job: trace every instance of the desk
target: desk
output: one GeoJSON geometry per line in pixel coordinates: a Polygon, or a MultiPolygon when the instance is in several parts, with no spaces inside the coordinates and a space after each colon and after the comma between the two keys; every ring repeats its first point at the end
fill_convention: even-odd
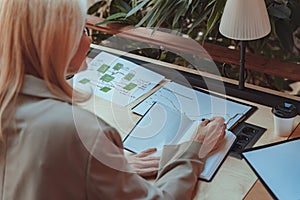
{"type": "MultiPolygon", "coordinates": [[[[220,169],[212,181],[213,182],[204,182],[200,181],[198,185],[198,192],[195,199],[232,199],[230,200],[239,199],[272,199],[264,187],[245,161],[231,157],[227,157],[220,169]]],[[[122,107],[111,103],[97,97],[92,97],[89,101],[81,105],[83,107],[93,112],[118,130],[123,138],[124,138],[137,122],[140,117],[132,113],[130,109],[133,106],[122,107]]],[[[273,118],[270,107],[265,106],[244,100],[238,99],[238,101],[253,105],[258,108],[256,112],[246,120],[249,123],[257,125],[266,128],[267,130],[255,145],[256,146],[262,145],[287,139],[288,138],[279,137],[274,134],[273,127],[273,118]]],[[[300,136],[300,127],[299,124],[290,137],[295,137],[300,136]]],[[[297,116],[295,123],[295,127],[300,121],[300,116],[297,116]]],[[[107,49],[103,49],[112,53],[119,53],[116,51],[107,49]]],[[[136,59],[138,57],[132,56],[136,59]]],[[[129,54],[125,55],[129,57],[129,54]]]]}
{"type": "MultiPolygon", "coordinates": [[[[249,191],[245,198],[246,200],[259,199],[263,199],[265,200],[272,199],[272,198],[261,182],[260,180],[257,180],[253,186],[249,191]]],[[[298,125],[293,132],[289,138],[290,139],[300,137],[300,125],[298,125]]]]}

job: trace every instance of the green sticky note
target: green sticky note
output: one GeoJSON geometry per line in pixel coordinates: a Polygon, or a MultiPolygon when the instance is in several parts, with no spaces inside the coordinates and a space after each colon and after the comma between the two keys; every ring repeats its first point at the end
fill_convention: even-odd
{"type": "Polygon", "coordinates": [[[100,89],[100,91],[105,92],[107,92],[111,90],[112,89],[108,87],[104,87],[100,89]]]}
{"type": "Polygon", "coordinates": [[[112,68],[117,71],[121,69],[123,66],[123,64],[119,63],[118,63],[112,68]]]}
{"type": "Polygon", "coordinates": [[[108,82],[112,81],[115,77],[114,77],[110,75],[106,74],[104,75],[99,79],[106,82],[108,82]]]}
{"type": "Polygon", "coordinates": [[[129,91],[133,89],[137,86],[137,84],[131,83],[129,84],[122,88],[124,88],[124,89],[129,91]]]}
{"type": "Polygon", "coordinates": [[[85,78],[81,80],[80,79],[79,83],[86,84],[90,82],[90,80],[85,78]]]}
{"type": "Polygon", "coordinates": [[[97,71],[101,73],[104,73],[111,67],[105,64],[103,64],[100,68],[99,67],[97,71]]]}
{"type": "Polygon", "coordinates": [[[123,78],[128,81],[129,81],[133,79],[135,75],[136,74],[130,73],[129,73],[123,78]]]}

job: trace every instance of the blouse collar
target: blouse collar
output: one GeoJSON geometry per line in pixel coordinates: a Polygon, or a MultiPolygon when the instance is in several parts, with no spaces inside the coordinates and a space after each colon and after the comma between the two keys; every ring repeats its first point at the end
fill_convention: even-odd
{"type": "MultiPolygon", "coordinates": [[[[45,81],[41,79],[31,75],[27,75],[27,73],[24,77],[24,81],[20,93],[31,96],[42,98],[50,98],[58,100],[63,101],[71,102],[70,98],[65,95],[61,97],[56,95],[51,92],[47,86],[45,81]]],[[[53,85],[54,89],[55,88],[63,94],[62,90],[57,87],[58,86],[53,85]]]]}

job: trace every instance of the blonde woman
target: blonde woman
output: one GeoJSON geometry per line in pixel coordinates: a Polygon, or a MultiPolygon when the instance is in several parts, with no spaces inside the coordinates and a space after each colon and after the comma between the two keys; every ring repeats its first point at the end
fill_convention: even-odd
{"type": "Polygon", "coordinates": [[[69,71],[77,71],[84,60],[90,42],[83,32],[85,22],[86,4],[85,0],[0,0],[0,29],[2,33],[0,43],[0,142],[0,199],[28,200],[51,199],[60,200],[73,199],[187,199],[192,198],[198,176],[202,169],[204,157],[213,149],[217,148],[224,136],[225,127],[223,118],[215,118],[210,121],[204,121],[191,141],[176,146],[166,146],[162,155],[156,181],[152,185],[138,175],[124,156],[121,139],[117,131],[93,114],[78,107],[76,103],[85,99],[86,97],[74,91],[64,78],[69,71]]]}

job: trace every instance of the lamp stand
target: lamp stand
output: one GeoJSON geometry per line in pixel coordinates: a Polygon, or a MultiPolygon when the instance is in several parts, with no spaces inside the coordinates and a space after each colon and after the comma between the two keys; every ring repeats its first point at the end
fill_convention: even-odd
{"type": "Polygon", "coordinates": [[[245,81],[245,55],[247,42],[245,41],[241,41],[240,59],[240,69],[239,80],[239,84],[238,88],[241,90],[242,90],[246,87],[244,87],[245,81]]]}

